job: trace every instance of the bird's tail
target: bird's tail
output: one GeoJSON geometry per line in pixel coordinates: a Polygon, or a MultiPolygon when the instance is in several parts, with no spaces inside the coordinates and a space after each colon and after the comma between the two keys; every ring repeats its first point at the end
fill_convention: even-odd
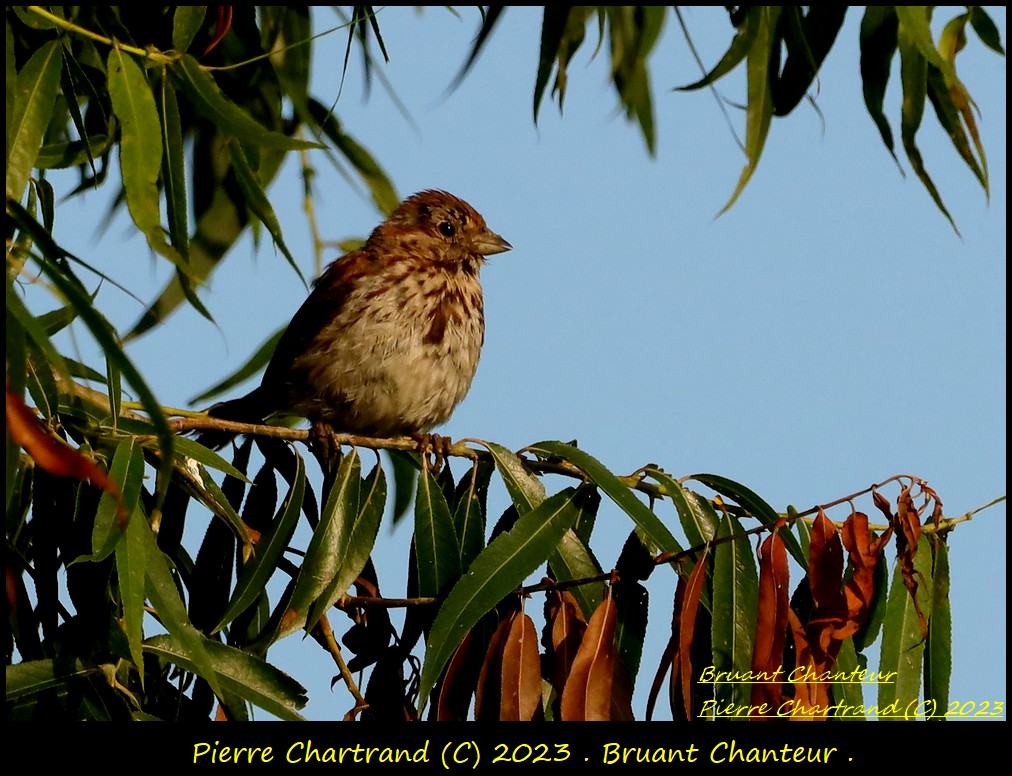
{"type": "MultiPolygon", "coordinates": [[[[215,404],[206,410],[208,416],[217,419],[256,424],[263,422],[270,413],[261,388],[258,388],[244,396],[215,404]]],[[[237,434],[236,432],[210,429],[200,431],[196,438],[196,442],[213,449],[220,449],[230,442],[237,434]]]]}

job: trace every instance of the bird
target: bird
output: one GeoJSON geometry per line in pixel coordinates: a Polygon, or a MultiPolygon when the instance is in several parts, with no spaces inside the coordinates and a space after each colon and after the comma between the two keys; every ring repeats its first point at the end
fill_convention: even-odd
{"type": "MultiPolygon", "coordinates": [[[[419,439],[447,420],[471,387],[484,341],[484,308],[480,271],[488,256],[511,250],[511,244],[488,227],[484,218],[469,203],[443,190],[428,189],[409,196],[373,231],[363,245],[333,261],[318,279],[279,340],[259,386],[242,397],[216,404],[207,410],[210,417],[258,424],[279,416],[308,418],[315,429],[328,427],[335,432],[378,437],[409,435],[419,439]]],[[[235,434],[209,431],[197,440],[212,447],[223,447],[235,434]]]]}

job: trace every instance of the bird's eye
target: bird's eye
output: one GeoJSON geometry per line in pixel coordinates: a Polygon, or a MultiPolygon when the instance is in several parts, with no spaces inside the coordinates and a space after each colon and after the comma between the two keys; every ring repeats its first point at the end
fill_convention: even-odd
{"type": "Polygon", "coordinates": [[[456,229],[453,224],[447,221],[443,221],[439,223],[438,228],[440,232],[443,236],[448,238],[453,237],[456,233],[456,229]]]}

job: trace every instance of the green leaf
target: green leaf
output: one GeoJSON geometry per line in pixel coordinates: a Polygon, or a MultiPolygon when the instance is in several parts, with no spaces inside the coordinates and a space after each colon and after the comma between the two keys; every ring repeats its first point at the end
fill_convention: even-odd
{"type": "MultiPolygon", "coordinates": [[[[178,251],[184,261],[189,262],[189,231],[188,218],[189,204],[187,196],[185,162],[185,155],[182,133],[182,124],[175,92],[164,73],[159,83],[159,108],[164,154],[161,172],[165,194],[169,236],[172,244],[178,251]]],[[[183,7],[178,7],[176,13],[177,19],[183,7]]]]}
{"type": "Polygon", "coordinates": [[[360,503],[351,520],[342,525],[343,531],[338,543],[339,566],[331,582],[312,607],[307,624],[311,628],[340,597],[346,593],[365,568],[373,548],[386,505],[387,487],[383,468],[378,463],[362,483],[360,503]]]}
{"type": "MultiPolygon", "coordinates": [[[[865,719],[863,711],[864,707],[863,684],[844,681],[835,681],[830,689],[834,703],[843,703],[850,707],[845,713],[832,715],[836,719],[848,720],[865,719]]],[[[867,667],[861,663],[852,638],[848,638],[843,641],[835,664],[833,668],[833,673],[851,673],[867,667]]]]}
{"type": "Polygon", "coordinates": [[[306,286],[306,281],[294,257],[289,250],[284,240],[280,224],[256,172],[251,165],[249,159],[237,140],[231,139],[228,144],[233,167],[237,181],[245,199],[246,205],[269,231],[276,246],[281,250],[300,279],[306,286]]]}
{"type": "Polygon", "coordinates": [[[172,37],[173,48],[180,53],[185,53],[189,48],[195,37],[200,31],[204,23],[207,8],[203,6],[176,6],[173,14],[172,37]]]}
{"type": "Polygon", "coordinates": [[[348,534],[348,529],[358,512],[360,502],[361,470],[359,456],[353,447],[342,459],[319,521],[315,529],[289,601],[283,615],[276,638],[280,638],[306,626],[312,606],[324,593],[339,571],[348,534]]]}
{"type": "Polygon", "coordinates": [[[189,458],[199,463],[238,479],[248,484],[250,480],[240,471],[219,454],[192,439],[180,436],[175,439],[175,453],[179,459],[189,458]]]}
{"type": "Polygon", "coordinates": [[[459,497],[454,512],[454,525],[460,548],[460,568],[465,570],[485,546],[485,514],[484,501],[493,466],[476,462],[470,473],[466,474],[458,488],[459,497]],[[461,493],[460,488],[466,482],[467,487],[461,493]]]}
{"type": "Polygon", "coordinates": [[[570,462],[579,469],[620,507],[643,531],[646,538],[662,551],[669,552],[681,552],[682,548],[665,524],[611,472],[593,457],[571,445],[556,441],[545,441],[528,448],[535,452],[540,451],[551,456],[556,456],[570,462]]]}
{"type": "Polygon", "coordinates": [[[705,497],[683,487],[680,482],[658,468],[647,468],[644,472],[646,476],[658,482],[665,490],[673,502],[690,547],[698,547],[709,541],[715,536],[720,519],[713,507],[705,497]]]}
{"type": "Polygon", "coordinates": [[[445,592],[461,575],[460,556],[460,543],[456,533],[453,518],[445,497],[429,470],[425,468],[419,478],[415,504],[415,527],[414,534],[419,596],[437,596],[445,592]]]}
{"type": "MultiPolygon", "coordinates": [[[[947,543],[936,536],[930,540],[933,552],[931,611],[924,664],[924,698],[940,713],[949,709],[949,695],[952,664],[952,624],[950,598],[950,578],[947,543]]],[[[945,718],[939,713],[936,720],[945,718]]]]}
{"type": "MultiPolygon", "coordinates": [[[[719,524],[717,537],[735,536],[735,540],[719,543],[714,548],[714,564],[712,580],[712,638],[713,664],[716,671],[736,671],[745,672],[751,670],[756,626],[759,584],[752,546],[738,520],[730,515],[724,515],[719,524]]],[[[751,685],[744,683],[732,683],[715,685],[715,697],[719,705],[729,702],[748,705],[751,695],[751,685]]]]}
{"type": "Polygon", "coordinates": [[[163,155],[161,123],[152,90],[143,71],[133,58],[117,47],[110,51],[107,66],[109,94],[114,112],[120,123],[121,136],[119,150],[121,176],[128,210],[135,225],[144,234],[151,249],[180,266],[186,265],[181,255],[166,241],[160,219],[160,198],[158,184],[163,155]]]}
{"type": "Polygon", "coordinates": [[[202,465],[198,469],[199,478],[205,491],[201,496],[202,502],[218,516],[231,526],[235,535],[246,545],[250,545],[250,539],[244,522],[216,482],[202,465]]]}
{"type": "Polygon", "coordinates": [[[468,631],[505,596],[514,590],[547,559],[562,537],[580,515],[576,501],[580,490],[568,488],[543,501],[537,508],[521,516],[510,530],[502,533],[489,544],[451,590],[436,616],[429,634],[419,689],[419,709],[424,708],[432,688],[453,653],[468,631]]]}
{"type": "Polygon", "coordinates": [[[138,506],[133,510],[123,538],[116,546],[116,565],[122,610],[122,623],[129,647],[130,655],[137,670],[143,686],[144,678],[144,664],[142,652],[146,570],[146,556],[143,533],[145,529],[146,517],[138,506]]]}
{"type": "Polygon", "coordinates": [[[99,673],[99,669],[78,659],[45,659],[24,662],[6,666],[6,678],[5,697],[8,704],[21,699],[63,686],[77,679],[99,673]]]}
{"type": "Polygon", "coordinates": [[[518,514],[521,516],[534,509],[542,503],[546,496],[544,484],[526,468],[522,460],[516,455],[502,446],[492,443],[486,443],[518,514]]]}
{"type": "Polygon", "coordinates": [[[864,626],[854,635],[853,639],[856,649],[862,652],[873,644],[877,639],[886,616],[888,597],[889,571],[885,553],[881,553],[876,564],[874,575],[874,591],[869,614],[864,626]]]}
{"type": "Polygon", "coordinates": [[[716,66],[701,79],[688,85],[676,88],[677,91],[688,91],[701,89],[711,86],[718,80],[732,71],[742,62],[752,49],[763,23],[761,6],[749,6],[744,8],[744,17],[741,25],[732,39],[731,44],[716,66]]]}
{"type": "MultiPolygon", "coordinates": [[[[309,99],[309,116],[315,121],[321,130],[359,175],[369,189],[375,204],[384,215],[389,215],[398,206],[400,199],[390,178],[372,154],[356,140],[345,132],[336,116],[324,106],[315,100],[309,99]]],[[[340,165],[328,150],[327,155],[340,171],[340,165]]]]}
{"type": "Polygon", "coordinates": [[[1002,46],[1000,32],[986,11],[981,6],[969,6],[969,12],[971,25],[982,42],[989,48],[1004,57],[1005,52],[1002,46]]]}
{"type": "MultiPolygon", "coordinates": [[[[304,719],[297,711],[305,706],[307,699],[305,688],[290,677],[262,659],[256,656],[197,634],[200,638],[214,672],[223,689],[259,707],[283,720],[298,721],[304,719]]],[[[200,674],[201,666],[192,661],[192,653],[181,640],[169,634],[161,634],[148,639],[144,645],[145,650],[186,670],[200,674]]]]}
{"type": "Polygon", "coordinates": [[[15,289],[9,275],[6,287],[6,306],[7,316],[14,319],[27,336],[43,356],[48,367],[56,371],[63,380],[69,385],[72,381],[69,365],[52,343],[44,325],[41,319],[35,317],[25,306],[15,289]]]}
{"type": "MultiPolygon", "coordinates": [[[[31,56],[17,77],[15,109],[7,114],[7,156],[6,189],[7,197],[20,201],[23,194],[43,141],[57,98],[62,64],[61,47],[59,41],[51,41],[44,44],[31,56]]],[[[8,83],[8,104],[11,100],[10,88],[13,47],[8,47],[7,79],[8,83]]]]}
{"type": "MultiPolygon", "coordinates": [[[[109,475],[119,489],[125,508],[125,513],[131,521],[136,515],[143,483],[144,469],[144,462],[140,447],[132,437],[127,437],[117,445],[109,471],[109,475]]],[[[92,534],[92,547],[93,555],[87,559],[95,561],[102,560],[112,553],[120,539],[126,526],[119,514],[119,502],[109,492],[104,491],[97,507],[92,534]]]]}
{"type": "Polygon", "coordinates": [[[265,589],[293,535],[298,522],[305,493],[306,480],[303,459],[296,454],[296,469],[293,483],[284,502],[281,506],[270,527],[262,536],[254,548],[252,557],[248,559],[242,569],[225,611],[213,632],[217,631],[247,609],[265,589]]]}
{"type": "Polygon", "coordinates": [[[762,6],[759,12],[758,27],[755,40],[749,50],[747,58],[747,96],[745,146],[747,161],[734,191],[729,200],[718,214],[718,218],[732,207],[754,173],[764,147],[772,119],[773,111],[770,64],[774,48],[779,45],[775,30],[783,7],[762,6]]]}
{"type": "MultiPolygon", "coordinates": [[[[720,494],[732,499],[749,513],[763,524],[772,528],[781,520],[780,515],[768,504],[756,494],[744,485],[718,475],[706,474],[696,474],[689,478],[698,481],[720,494]]],[[[784,542],[786,548],[794,558],[803,568],[807,568],[807,556],[802,550],[798,541],[790,531],[781,531],[780,535],[784,542]]]]}
{"type": "MultiPolygon", "coordinates": [[[[923,30],[927,23],[925,7],[916,7],[916,11],[897,5],[896,10],[899,21],[898,34],[898,45],[901,63],[900,69],[903,94],[901,117],[901,136],[904,149],[911,166],[939,209],[950,223],[958,236],[959,232],[954,220],[945,205],[925,166],[921,152],[916,143],[916,135],[922,122],[927,91],[928,64],[930,60],[925,57],[923,30]]],[[[938,54],[930,40],[930,28],[928,37],[931,50],[938,54]]]]}
{"type": "MultiPolygon", "coordinates": [[[[600,503],[600,496],[594,491],[588,490],[586,495],[577,506],[579,514],[573,528],[566,531],[548,559],[548,564],[554,578],[561,582],[597,576],[602,573],[602,568],[589,547],[589,531],[584,531],[583,527],[592,523],[600,503]]],[[[570,588],[588,622],[596,609],[604,599],[606,592],[606,586],[603,580],[570,588]]]]}
{"type": "Polygon", "coordinates": [[[883,719],[895,718],[889,714],[904,714],[909,703],[918,701],[922,671],[922,661],[926,645],[917,608],[930,622],[932,595],[931,550],[926,536],[922,535],[914,561],[914,568],[918,584],[915,603],[904,584],[900,563],[896,562],[883,629],[879,672],[884,674],[884,682],[878,686],[878,705],[883,719]],[[895,710],[886,712],[887,707],[895,710]]]}
{"type": "Polygon", "coordinates": [[[138,520],[138,533],[144,546],[146,571],[148,583],[146,587],[147,592],[161,623],[176,640],[178,660],[186,660],[187,668],[204,679],[214,693],[220,697],[221,689],[216,671],[207,647],[208,641],[190,622],[184,605],[164,555],[158,547],[156,540],[146,520],[138,520]]]}
{"type": "Polygon", "coordinates": [[[250,358],[246,363],[222,381],[195,397],[189,400],[189,404],[199,404],[219,396],[245,381],[265,368],[269,362],[278,343],[287,328],[287,324],[270,336],[250,358]]]}
{"type": "Polygon", "coordinates": [[[301,140],[265,128],[248,113],[226,97],[221,91],[210,74],[189,54],[185,54],[168,69],[187,95],[194,108],[202,115],[216,125],[223,134],[236,136],[249,146],[280,150],[304,150],[326,147],[318,143],[301,140]]]}

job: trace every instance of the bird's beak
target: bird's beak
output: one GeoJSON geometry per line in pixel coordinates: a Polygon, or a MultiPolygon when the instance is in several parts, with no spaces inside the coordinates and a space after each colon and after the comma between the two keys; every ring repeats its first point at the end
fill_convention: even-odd
{"type": "Polygon", "coordinates": [[[480,254],[485,256],[512,250],[512,245],[496,233],[486,230],[483,234],[476,238],[474,242],[474,248],[480,254]]]}

